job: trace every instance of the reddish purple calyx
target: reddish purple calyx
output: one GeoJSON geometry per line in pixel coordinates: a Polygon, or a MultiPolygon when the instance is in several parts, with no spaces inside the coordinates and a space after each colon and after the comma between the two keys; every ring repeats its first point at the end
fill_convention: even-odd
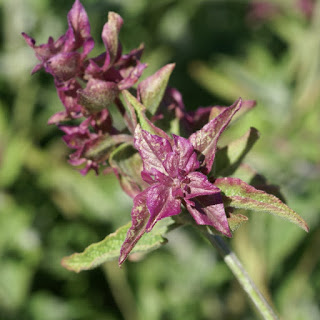
{"type": "Polygon", "coordinates": [[[149,212],[150,216],[146,226],[146,232],[150,231],[156,222],[166,217],[176,215],[181,212],[181,203],[185,206],[193,217],[197,224],[204,225],[211,225],[219,231],[227,236],[231,236],[219,189],[209,182],[206,176],[198,170],[200,166],[195,149],[188,139],[174,135],[171,142],[166,139],[149,133],[137,127],[135,134],[135,145],[139,152],[142,158],[143,164],[142,179],[151,185],[144,192],[146,196],[146,206],[149,212]]]}

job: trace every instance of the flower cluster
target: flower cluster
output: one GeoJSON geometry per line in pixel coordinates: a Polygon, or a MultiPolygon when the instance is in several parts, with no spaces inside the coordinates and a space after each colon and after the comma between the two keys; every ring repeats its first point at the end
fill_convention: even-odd
{"type": "Polygon", "coordinates": [[[174,68],[175,64],[168,64],[151,76],[139,83],[136,89],[132,87],[138,80],[146,66],[140,60],[143,48],[132,50],[128,55],[123,55],[118,37],[123,20],[118,14],[111,12],[108,17],[108,22],[103,26],[102,38],[106,51],[97,57],[87,58],[94,45],[87,15],[79,0],[76,0],[68,16],[69,29],[56,42],[50,37],[47,44],[36,46],[34,40],[26,34],[22,34],[29,45],[33,48],[40,63],[34,68],[33,73],[43,68],[53,76],[56,88],[65,110],[56,114],[50,118],[49,123],[56,123],[65,134],[63,138],[67,145],[76,151],[70,156],[70,162],[74,165],[87,164],[81,172],[85,174],[90,168],[98,172],[100,164],[104,164],[115,173],[124,191],[133,198],[133,208],[131,214],[132,223],[123,242],[120,253],[119,264],[123,263],[143,235],[151,231],[157,222],[165,218],[178,216],[182,211],[189,213],[196,224],[209,226],[218,233],[230,237],[235,229],[248,218],[244,215],[230,213],[236,208],[271,212],[285,218],[307,230],[307,226],[303,220],[276,197],[264,191],[261,185],[258,189],[237,178],[225,177],[232,174],[239,168],[244,157],[258,138],[257,130],[252,128],[242,137],[221,149],[216,146],[221,135],[235,116],[245,112],[255,106],[255,102],[238,99],[231,107],[215,106],[200,108],[194,112],[186,111],[181,94],[178,90],[167,86],[170,75],[174,68]],[[123,121],[123,127],[117,127],[113,124],[112,114],[117,107],[123,121]],[[71,126],[60,124],[66,120],[76,119],[81,117],[85,118],[80,124],[71,126]]]}
{"type": "Polygon", "coordinates": [[[139,62],[143,51],[143,45],[127,54],[123,55],[118,37],[123,21],[119,15],[113,12],[108,13],[108,22],[103,26],[102,38],[106,51],[95,58],[88,58],[88,55],[94,47],[94,41],[90,33],[90,26],[87,14],[80,1],[76,0],[68,15],[68,30],[55,42],[51,36],[47,43],[37,46],[35,40],[26,34],[22,34],[28,44],[34,51],[40,63],[33,69],[32,74],[43,68],[53,76],[58,95],[66,110],[53,115],[49,120],[49,124],[57,124],[69,120],[85,117],[87,118],[78,126],[71,127],[61,126],[61,129],[67,134],[64,138],[69,147],[76,149],[76,152],[71,155],[70,163],[77,165],[86,162],[88,166],[80,172],[85,173],[91,168],[97,172],[100,163],[96,160],[86,159],[85,154],[108,134],[113,134],[117,132],[112,126],[111,116],[106,108],[116,100],[122,90],[132,87],[138,80],[147,64],[139,62]]]}

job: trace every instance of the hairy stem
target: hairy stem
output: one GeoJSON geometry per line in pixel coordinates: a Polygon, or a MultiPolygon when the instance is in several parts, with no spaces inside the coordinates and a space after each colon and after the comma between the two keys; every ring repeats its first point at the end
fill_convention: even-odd
{"type": "Polygon", "coordinates": [[[273,310],[255,284],[246,271],[234,252],[233,253],[227,244],[220,236],[213,234],[209,228],[205,229],[207,231],[201,230],[202,233],[219,252],[223,258],[225,262],[239,282],[241,286],[248,295],[251,300],[254,304],[264,319],[269,320],[277,320],[278,318],[273,310]]]}

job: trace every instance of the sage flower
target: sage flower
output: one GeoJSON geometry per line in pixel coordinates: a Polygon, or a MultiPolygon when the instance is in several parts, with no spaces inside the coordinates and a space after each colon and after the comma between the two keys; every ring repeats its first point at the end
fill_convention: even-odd
{"type": "Polygon", "coordinates": [[[150,185],[135,197],[131,214],[132,220],[132,225],[122,246],[118,264],[122,264],[134,246],[144,233],[152,230],[156,222],[164,218],[181,214],[181,204],[185,207],[198,225],[208,225],[228,237],[232,236],[229,226],[220,189],[208,180],[207,176],[210,172],[213,164],[217,147],[217,142],[221,134],[227,126],[236,112],[241,108],[241,99],[223,111],[199,130],[192,134],[188,139],[175,135],[170,140],[150,133],[137,126],[134,137],[134,144],[140,155],[143,163],[142,179],[150,185]]]}

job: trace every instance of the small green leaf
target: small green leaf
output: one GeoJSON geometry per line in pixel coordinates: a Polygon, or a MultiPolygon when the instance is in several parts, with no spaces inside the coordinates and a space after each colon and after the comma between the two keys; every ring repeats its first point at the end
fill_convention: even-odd
{"type": "Polygon", "coordinates": [[[141,100],[143,104],[150,113],[153,116],[156,112],[164,95],[168,82],[170,76],[176,64],[168,64],[159,70],[154,74],[141,82],[138,87],[138,92],[141,100]]]}
{"type": "MultiPolygon", "coordinates": [[[[82,253],[75,253],[69,256],[63,258],[61,262],[62,266],[71,271],[78,272],[92,269],[108,261],[116,260],[120,254],[120,249],[126,237],[127,232],[131,225],[131,222],[117,229],[114,233],[108,235],[105,239],[97,243],[92,244],[85,249],[82,253]]],[[[158,223],[151,232],[145,233],[132,250],[131,253],[138,252],[148,252],[156,249],[167,242],[167,241],[162,235],[166,233],[169,227],[174,223],[172,219],[163,219],[163,223],[158,223]]]]}
{"type": "Polygon", "coordinates": [[[291,209],[275,196],[259,190],[236,178],[218,178],[214,184],[222,191],[225,205],[228,207],[265,212],[276,215],[289,221],[296,224],[304,230],[308,232],[309,229],[306,223],[296,212],[291,209]]]}
{"type": "Polygon", "coordinates": [[[230,214],[229,218],[228,216],[228,221],[229,227],[232,232],[236,231],[241,225],[247,221],[248,221],[248,217],[241,214],[230,214]]]}
{"type": "Polygon", "coordinates": [[[141,179],[142,163],[141,158],[139,154],[135,148],[129,144],[122,144],[116,149],[112,152],[109,158],[109,162],[120,182],[122,188],[130,197],[134,197],[141,192],[141,188],[147,184],[141,179]]]}
{"type": "Polygon", "coordinates": [[[259,137],[259,132],[255,128],[251,127],[243,136],[236,140],[231,142],[230,144],[218,150],[216,154],[215,165],[215,176],[228,176],[232,175],[242,162],[246,155],[251,149],[259,137]]]}
{"type": "Polygon", "coordinates": [[[154,125],[147,117],[145,113],[147,111],[146,110],[145,106],[140,103],[129,91],[125,90],[122,91],[125,100],[127,104],[130,104],[134,109],[137,114],[138,118],[138,122],[143,130],[145,130],[153,134],[160,136],[169,140],[170,139],[166,133],[162,130],[154,125]]]}

